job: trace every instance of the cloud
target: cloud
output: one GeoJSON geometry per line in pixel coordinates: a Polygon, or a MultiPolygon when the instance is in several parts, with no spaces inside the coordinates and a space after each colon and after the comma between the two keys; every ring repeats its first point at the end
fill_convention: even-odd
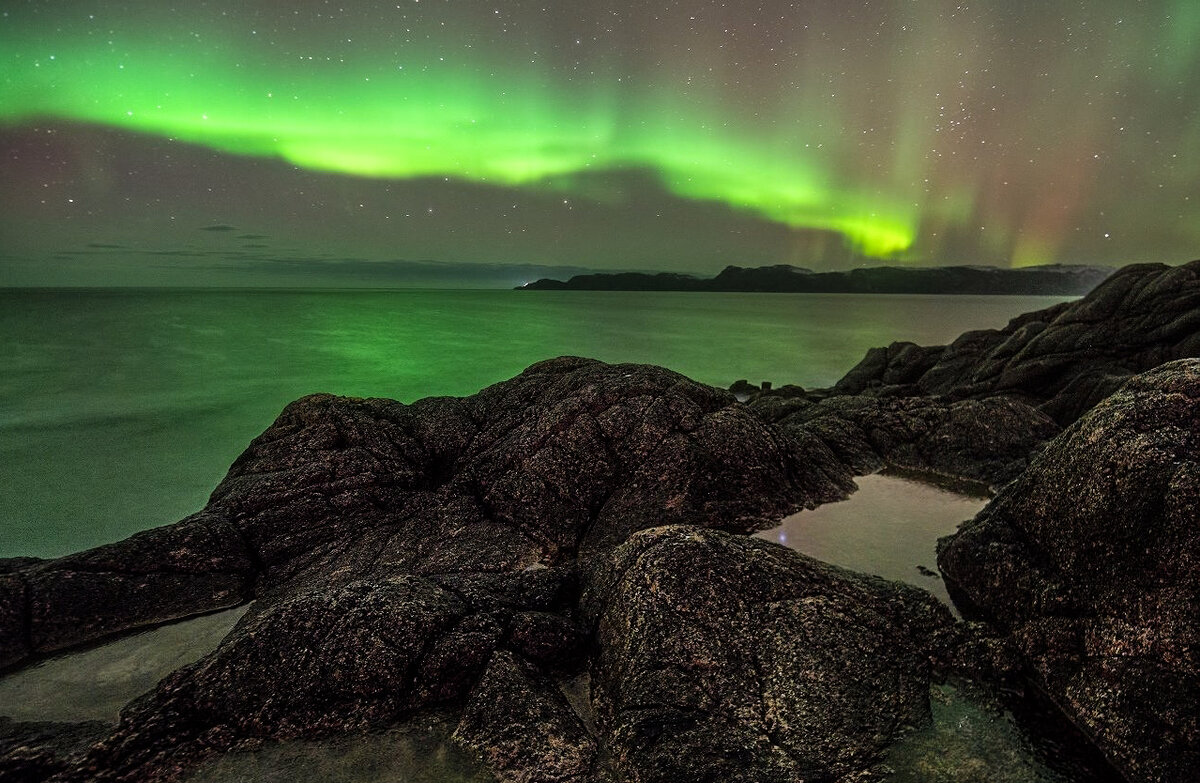
{"type": "Polygon", "coordinates": [[[564,265],[546,265],[527,263],[442,262],[433,260],[341,258],[240,253],[225,253],[222,258],[233,263],[221,266],[222,271],[237,273],[278,274],[294,282],[298,278],[324,279],[369,286],[435,286],[440,285],[494,287],[511,287],[544,277],[562,278],[601,271],[593,268],[564,265]]]}
{"type": "Polygon", "coordinates": [[[131,273],[138,269],[170,273],[165,282],[177,277],[192,286],[200,274],[203,285],[260,285],[366,288],[510,288],[545,277],[565,279],[574,275],[628,270],[599,269],[581,266],[507,262],[446,262],[427,259],[394,259],[378,260],[305,253],[299,250],[268,250],[268,246],[257,244],[243,245],[243,249],[132,249],[94,242],[86,249],[63,251],[57,256],[62,259],[100,258],[116,260],[131,273]]]}

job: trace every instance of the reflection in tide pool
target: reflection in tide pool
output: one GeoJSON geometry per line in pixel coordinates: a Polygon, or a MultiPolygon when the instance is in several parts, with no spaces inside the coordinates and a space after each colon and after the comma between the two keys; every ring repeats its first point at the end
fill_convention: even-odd
{"type": "Polygon", "coordinates": [[[120,709],[133,699],[151,689],[163,678],[178,668],[197,660],[216,648],[248,608],[244,606],[134,634],[95,647],[54,657],[0,678],[0,716],[22,721],[56,721],[69,722],[95,720],[115,723],[120,709]]]}
{"type": "Polygon", "coordinates": [[[757,537],[779,543],[829,563],[922,587],[949,605],[950,601],[941,579],[936,575],[935,548],[937,538],[954,533],[959,524],[975,516],[986,503],[986,498],[963,495],[927,484],[891,475],[876,474],[855,478],[859,489],[847,500],[800,512],[784,519],[780,526],[757,533],[757,537]]]}

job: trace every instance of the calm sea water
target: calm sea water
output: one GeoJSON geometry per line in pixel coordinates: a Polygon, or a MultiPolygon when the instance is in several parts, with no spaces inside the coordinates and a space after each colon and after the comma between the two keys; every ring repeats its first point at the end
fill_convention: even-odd
{"type": "Polygon", "coordinates": [[[968,329],[1002,326],[1014,315],[1062,301],[1056,298],[584,292],[439,291],[372,291],[0,290],[0,555],[59,556],[176,520],[200,508],[237,454],[294,398],[316,391],[411,400],[430,395],[464,395],[511,376],[540,359],[571,353],[616,362],[660,363],[705,383],[726,387],[736,379],[828,386],[855,364],[868,348],[898,340],[943,344],[968,329]]]}

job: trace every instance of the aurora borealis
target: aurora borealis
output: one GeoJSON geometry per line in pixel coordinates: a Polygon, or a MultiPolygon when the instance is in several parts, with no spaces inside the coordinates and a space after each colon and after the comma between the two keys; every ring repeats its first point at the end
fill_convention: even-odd
{"type": "Polygon", "coordinates": [[[53,283],[59,274],[88,283],[150,272],[152,279],[225,280],[239,275],[372,274],[413,258],[480,268],[491,264],[670,269],[711,273],[727,263],[791,263],[823,269],[864,263],[987,264],[1177,262],[1200,255],[1200,7],[1189,0],[1070,2],[715,2],[554,4],[408,0],[400,3],[230,2],[7,3],[0,20],[1,284],[53,283]]]}

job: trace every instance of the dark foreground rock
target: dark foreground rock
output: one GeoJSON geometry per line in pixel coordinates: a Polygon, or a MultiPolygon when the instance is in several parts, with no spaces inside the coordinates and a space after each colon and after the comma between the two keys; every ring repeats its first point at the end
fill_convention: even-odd
{"type": "Polygon", "coordinates": [[[844,572],[763,542],[730,535],[767,527],[797,509],[841,498],[852,488],[851,475],[889,464],[1000,483],[1016,476],[1062,427],[1135,371],[1200,348],[1199,266],[1127,268],[1084,300],[1017,319],[1004,331],[969,334],[947,347],[902,346],[874,354],[832,392],[758,391],[748,404],[663,369],[568,358],[549,361],[470,397],[400,402],[315,395],[296,401],[239,457],[202,511],[174,525],[59,560],[0,560],[0,667],[128,630],[254,601],[220,647],[131,704],[96,743],[86,730],[21,728],[0,744],[0,781],[164,781],[182,779],[204,758],[284,739],[379,730],[433,715],[457,725],[456,737],[503,781],[869,781],[888,743],[928,714],[929,679],[940,668],[1010,679],[1020,662],[1132,780],[1182,780],[1197,763],[1197,466],[1196,363],[1172,365],[1136,380],[1061,437],[942,555],[951,588],[1002,627],[953,625],[945,610],[919,591],[844,572]],[[590,699],[561,686],[590,674],[590,699]]]}
{"type": "Polygon", "coordinates": [[[1176,268],[1158,264],[1133,265],[1119,270],[1082,299],[1019,316],[1002,329],[967,332],[948,346],[920,346],[907,342],[874,349],[830,390],[814,393],[791,387],[755,394],[749,405],[765,419],[792,431],[817,437],[860,473],[878,469],[884,465],[977,480],[998,487],[1018,476],[1044,443],[1136,374],[1175,359],[1200,357],[1200,260],[1176,268]]]}
{"type": "Polygon", "coordinates": [[[1000,397],[954,401],[923,397],[881,397],[869,395],[847,395],[818,399],[766,395],[757,397],[750,405],[760,416],[796,434],[818,439],[857,475],[875,472],[887,466],[924,473],[937,474],[997,486],[1019,476],[1028,465],[1030,458],[1061,429],[1045,415],[1014,398],[1000,397]]]}
{"type": "Polygon", "coordinates": [[[203,511],[181,523],[61,560],[11,562],[0,573],[0,638],[9,662],[130,628],[254,599],[251,610],[215,652],[165,679],[158,688],[126,708],[117,729],[55,780],[164,780],[176,778],[199,758],[272,739],[385,726],[423,710],[461,703],[487,670],[492,683],[524,672],[578,671],[586,666],[589,634],[577,616],[578,558],[598,557],[641,528],[675,522],[745,531],[761,528],[798,508],[842,497],[852,486],[848,470],[821,445],[787,437],[735,403],[733,396],[659,368],[566,358],[537,364],[519,376],[467,398],[432,398],[412,404],[316,395],[295,402],[240,456],[203,511]]]}
{"type": "Polygon", "coordinates": [[[597,624],[597,652],[592,665],[593,702],[617,780],[653,782],[849,780],[871,769],[902,730],[928,720],[932,663],[945,657],[954,624],[946,607],[916,588],[844,571],[768,542],[691,527],[667,527],[640,532],[591,570],[583,607],[597,624]]]}
{"type": "Polygon", "coordinates": [[[463,745],[472,749],[501,780],[528,783],[573,783],[590,780],[597,764],[597,742],[557,684],[539,670],[507,651],[496,653],[468,701],[454,736],[463,745]]]}
{"type": "Polygon", "coordinates": [[[939,565],[955,598],[1007,631],[1043,689],[1131,781],[1193,781],[1200,766],[1200,531],[1200,360],[1170,363],[1135,378],[1052,442],[1024,475],[1009,486],[966,527],[940,544],[939,565]]]}
{"type": "Polygon", "coordinates": [[[36,781],[46,779],[79,763],[91,745],[108,733],[110,727],[100,722],[66,723],[42,722],[17,722],[0,716],[0,781],[36,781]]]}

